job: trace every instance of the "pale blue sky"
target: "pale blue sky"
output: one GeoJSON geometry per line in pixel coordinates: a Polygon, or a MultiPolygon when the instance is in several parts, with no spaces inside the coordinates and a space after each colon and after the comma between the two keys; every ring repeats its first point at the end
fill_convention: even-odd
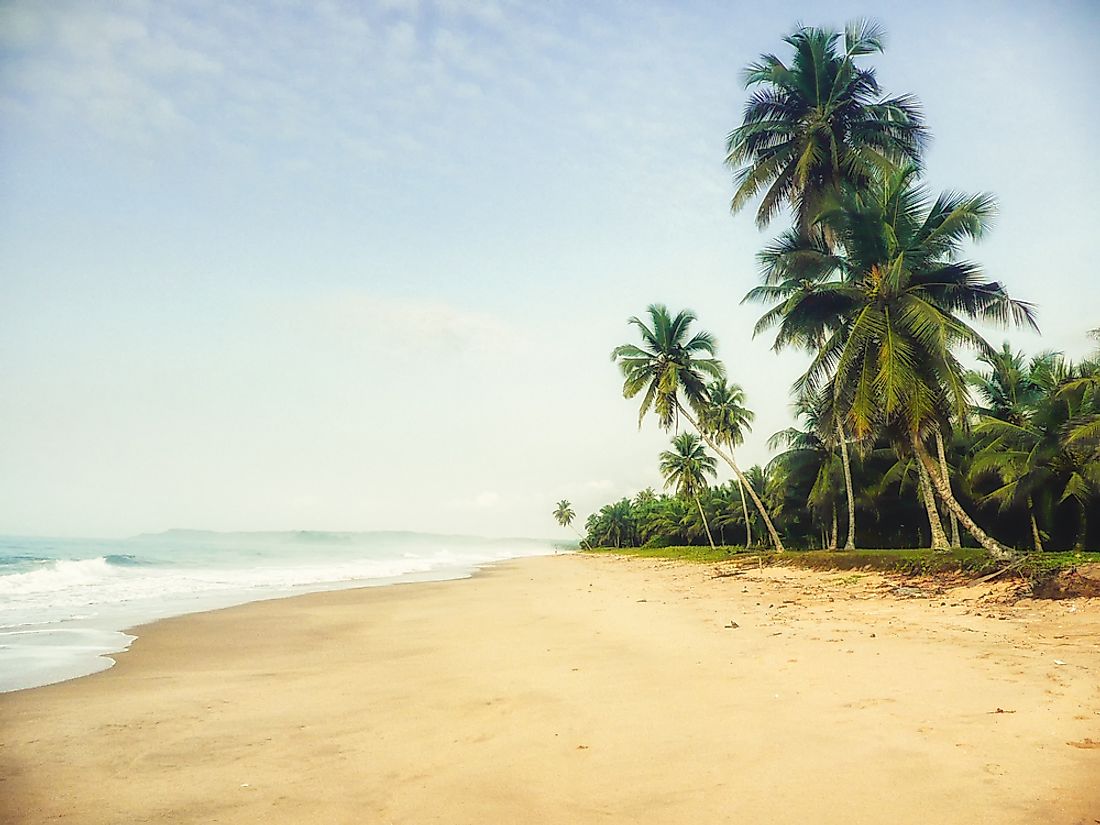
{"type": "Polygon", "coordinates": [[[640,434],[607,352],[630,336],[624,320],[653,300],[696,309],[759,415],[742,463],[765,460],[767,436],[789,422],[787,389],[802,359],[770,354],[768,341],[750,339],[757,309],[738,304],[755,279],[754,254],[771,233],[757,232],[750,213],[729,216],[730,176],[722,164],[725,135],[738,122],[744,98],[739,70],[761,51],[775,51],[796,21],[833,26],[872,12],[890,31],[887,54],[873,59],[886,89],[920,96],[935,138],[927,159],[931,186],[996,192],[1002,207],[994,232],[973,254],[1018,297],[1038,302],[1044,338],[1011,332],[1021,347],[1086,351],[1085,329],[1100,325],[1100,287],[1087,257],[1098,219],[1095,88],[1100,17],[1096,3],[716,3],[320,2],[304,3],[0,2],[0,532],[111,535],[181,526],[221,529],[423,529],[498,534],[555,535],[549,513],[558,497],[571,498],[579,513],[657,480],[655,456],[665,437],[650,427],[640,434]]]}

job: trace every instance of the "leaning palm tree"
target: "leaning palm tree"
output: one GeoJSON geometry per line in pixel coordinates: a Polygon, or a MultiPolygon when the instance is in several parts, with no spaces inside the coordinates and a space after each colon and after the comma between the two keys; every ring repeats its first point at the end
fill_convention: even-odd
{"type": "MultiPolygon", "coordinates": [[[[727,449],[732,459],[735,449],[743,443],[745,434],[750,431],[754,413],[745,406],[745,393],[739,385],[717,379],[708,386],[708,402],[702,410],[699,422],[709,433],[712,438],[727,449]]],[[[746,527],[746,547],[752,547],[752,522],[745,500],[745,491],[748,486],[739,467],[734,467],[737,480],[746,527]]],[[[770,516],[761,508],[762,517],[770,520],[770,516]]]]}
{"type": "MultiPolygon", "coordinates": [[[[690,326],[697,318],[690,310],[683,310],[673,317],[664,305],[654,304],[647,307],[651,325],[634,316],[627,322],[637,328],[642,338],[643,347],[632,344],[621,345],[612,351],[611,360],[617,361],[624,376],[623,394],[627,399],[643,394],[639,417],[639,428],[650,410],[654,411],[662,428],[668,430],[682,416],[700,433],[710,448],[728,464],[744,485],[744,477],[734,460],[688,410],[702,418],[708,411],[707,379],[724,380],[724,367],[714,356],[716,345],[714,338],[705,331],[690,335],[690,326]]],[[[749,493],[764,519],[777,552],[783,552],[782,542],[756,493],[748,486],[749,493]]]]}
{"type": "Polygon", "coordinates": [[[1001,283],[986,280],[977,264],[957,259],[963,241],[981,237],[994,208],[992,196],[945,193],[933,202],[925,189],[916,183],[917,167],[909,165],[880,178],[870,190],[847,190],[817,218],[836,236],[839,251],[821,261],[827,272],[815,278],[822,283],[832,278],[840,323],[831,331],[800,384],[806,394],[821,392],[834,399],[849,431],[859,439],[881,431],[908,447],[925,468],[936,494],[988,551],[1003,556],[1005,549],[982,530],[956,500],[948,478],[927,450],[926,439],[956,422],[965,423],[968,406],[965,371],[954,352],[962,346],[984,354],[992,351],[988,343],[963,318],[1034,324],[1031,306],[1010,299],[1001,283]]]}
{"type": "Polygon", "coordinates": [[[562,500],[557,503],[557,506],[553,513],[554,517],[561,526],[566,527],[570,527],[579,537],[581,546],[584,547],[585,543],[585,539],[573,525],[575,517],[575,513],[568,500],[562,500]]]}
{"type": "Polygon", "coordinates": [[[726,162],[734,168],[737,188],[730,207],[736,213],[760,192],[765,193],[756,215],[758,226],[766,226],[784,204],[794,207],[799,234],[807,235],[824,193],[846,182],[862,187],[884,169],[901,162],[918,160],[927,136],[918,102],[911,96],[883,97],[873,69],[857,66],[857,59],[883,50],[884,30],[871,20],[848,24],[843,34],[827,29],[801,26],[783,40],[795,51],[789,65],[773,54],[762,55],[744,71],[745,87],[754,90],[745,106],[742,125],[728,135],[726,162]]]}
{"type": "Polygon", "coordinates": [[[712,550],[715,545],[699,496],[700,492],[708,488],[708,476],[712,478],[716,476],[716,460],[706,452],[698,436],[686,431],[675,436],[672,440],[673,450],[660,453],[660,470],[665,481],[665,488],[673,488],[679,497],[693,499],[697,506],[703,526],[712,550]]]}

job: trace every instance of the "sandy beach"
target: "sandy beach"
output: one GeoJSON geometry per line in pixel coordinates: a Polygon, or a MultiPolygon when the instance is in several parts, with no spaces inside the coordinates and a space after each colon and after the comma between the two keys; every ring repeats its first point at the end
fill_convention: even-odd
{"type": "Polygon", "coordinates": [[[1005,585],[943,589],[932,583],[895,583],[871,574],[818,573],[775,568],[716,577],[716,567],[609,557],[559,556],[505,563],[468,580],[332,592],[259,603],[150,624],[113,669],[83,679],[0,696],[0,820],[6,823],[307,823],[973,823],[1100,823],[1100,600],[1011,601],[1005,585]]]}

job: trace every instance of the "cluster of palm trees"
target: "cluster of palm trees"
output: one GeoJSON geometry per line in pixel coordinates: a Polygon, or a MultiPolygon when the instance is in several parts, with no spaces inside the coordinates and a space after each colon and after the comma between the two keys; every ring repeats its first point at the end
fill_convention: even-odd
{"type": "Polygon", "coordinates": [[[623,396],[641,399],[639,424],[651,411],[665,430],[689,427],[661,457],[661,470],[676,496],[653,497],[659,505],[620,500],[588,519],[588,540],[602,545],[654,540],[654,524],[675,521],[677,502],[692,501],[705,535],[710,536],[707,508],[722,498],[706,488],[715,467],[699,439],[730,467],[739,490],[752,500],[737,507],[748,545],[753,521],[758,519],[776,552],[785,549],[776,521],[791,541],[807,545],[807,534],[836,547],[841,513],[845,514],[845,546],[892,546],[892,529],[911,523],[913,507],[925,518],[932,548],[961,544],[965,533],[996,556],[1018,543],[1000,527],[1017,511],[1026,511],[1032,546],[1056,534],[1067,505],[1077,509],[1077,546],[1086,543],[1089,511],[1097,508],[1100,375],[1093,359],[1075,365],[1050,354],[1025,364],[1021,355],[993,350],[973,322],[1036,326],[1031,305],[1018,301],[962,254],[967,243],[982,238],[996,206],[991,194],[933,193],[922,183],[922,155],[928,136],[918,103],[912,96],[888,97],[861,59],[882,50],[883,32],[876,24],[861,21],[840,32],[802,26],[784,40],[794,54],[786,63],[770,53],[748,67],[745,77],[750,93],[741,125],[729,135],[727,160],[735,174],[734,213],[761,195],[756,222],[765,228],[786,208],[792,224],[759,254],[760,282],[744,299],[766,306],[753,334],[774,333],[774,349],[796,348],[806,353],[808,367],[792,388],[803,426],[773,435],[772,447],[785,449],[751,484],[733,457],[752,419],[739,386],[729,384],[711,333],[691,330],[696,315],[651,304],[647,319],[630,318],[641,340],[612,351],[624,377],[623,396]],[[906,519],[857,527],[857,515],[871,508],[880,516],[892,508],[905,511],[906,519]],[[978,356],[991,370],[977,378],[959,360],[964,351],[978,356]],[[1000,517],[978,522],[994,506],[1000,517]]]}
{"type": "MultiPolygon", "coordinates": [[[[1029,358],[1007,346],[981,356],[981,368],[966,375],[971,397],[966,427],[957,428],[944,442],[944,455],[958,500],[1002,545],[1021,550],[1081,550],[1096,546],[1100,537],[1100,352],[1074,363],[1055,353],[1042,353],[1029,358]]],[[[836,549],[844,542],[840,524],[846,520],[849,488],[858,514],[860,546],[881,548],[937,545],[934,533],[939,532],[950,546],[958,546],[965,537],[941,503],[934,501],[931,516],[926,506],[931,490],[915,458],[882,436],[853,448],[849,467],[852,483],[848,488],[839,447],[823,439],[814,409],[800,408],[800,425],[773,434],[768,443],[776,453],[767,465],[747,468],[743,474],[789,546],[836,549]]],[[[682,545],[706,543],[708,526],[718,543],[754,547],[753,537],[763,536],[763,523],[754,506],[744,504],[744,490],[735,480],[718,486],[696,487],[691,496],[659,495],[647,488],[631,498],[605,505],[586,519],[586,540],[593,546],[682,545]]]]}

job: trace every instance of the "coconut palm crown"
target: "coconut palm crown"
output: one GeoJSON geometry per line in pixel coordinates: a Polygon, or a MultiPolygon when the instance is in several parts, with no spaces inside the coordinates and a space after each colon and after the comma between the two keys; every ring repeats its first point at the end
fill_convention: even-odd
{"type": "Polygon", "coordinates": [[[560,526],[567,527],[571,525],[575,517],[575,513],[571,506],[571,503],[567,500],[562,500],[557,503],[557,507],[552,514],[560,526]]]}
{"type": "Polygon", "coordinates": [[[701,410],[700,424],[720,443],[732,449],[741,445],[747,432],[751,431],[751,424],[755,416],[753,412],[746,407],[746,396],[741,386],[735,383],[727,383],[723,380],[716,380],[707,387],[708,402],[701,410]]]}
{"type": "MultiPolygon", "coordinates": [[[[984,354],[993,349],[965,319],[1035,324],[1031,305],[1010,299],[1002,284],[986,279],[978,264],[958,259],[963,242],[982,237],[995,210],[992,196],[945,192],[933,201],[928,191],[917,182],[918,168],[910,164],[881,177],[870,190],[845,189],[817,217],[837,235],[838,251],[831,253],[815,253],[798,251],[797,269],[818,288],[797,297],[800,311],[820,319],[829,314],[833,319],[822,324],[824,339],[798,389],[814,394],[826,386],[847,426],[859,438],[887,425],[899,425],[916,434],[949,420],[965,422],[968,405],[966,373],[954,353],[959,346],[984,354]]],[[[771,274],[782,279],[789,263],[778,255],[771,274]]],[[[783,323],[788,307],[765,315],[770,322],[783,323]]]]}
{"type": "Polygon", "coordinates": [[[649,324],[635,316],[627,322],[636,327],[642,338],[642,346],[627,344],[614,348],[610,358],[618,363],[624,377],[623,393],[625,398],[633,398],[644,391],[639,417],[639,428],[650,410],[655,411],[661,428],[670,429],[676,421],[681,396],[697,412],[704,409],[707,399],[707,378],[720,379],[724,377],[724,367],[714,356],[716,345],[714,338],[706,330],[691,334],[690,327],[697,319],[691,310],[682,310],[673,317],[663,304],[653,304],[648,307],[649,324]]]}
{"type": "Polygon", "coordinates": [[[665,481],[665,486],[674,488],[678,496],[694,499],[708,487],[708,477],[715,478],[717,471],[715,458],[707,453],[699,437],[692,432],[684,431],[673,437],[672,442],[673,450],[667,450],[660,453],[660,471],[665,481]]]}
{"type": "Polygon", "coordinates": [[[745,87],[753,90],[746,104],[742,124],[728,135],[726,161],[735,171],[736,190],[730,207],[735,213],[760,192],[765,192],[757,213],[758,226],[766,226],[784,204],[794,207],[798,227],[808,229],[822,193],[845,182],[860,186],[888,167],[906,161],[918,161],[928,137],[919,105],[913,96],[883,97],[873,69],[858,67],[857,58],[883,51],[884,29],[872,21],[849,23],[843,34],[829,29],[801,26],[783,40],[795,51],[789,65],[773,54],[764,54],[744,72],[745,87]]]}

